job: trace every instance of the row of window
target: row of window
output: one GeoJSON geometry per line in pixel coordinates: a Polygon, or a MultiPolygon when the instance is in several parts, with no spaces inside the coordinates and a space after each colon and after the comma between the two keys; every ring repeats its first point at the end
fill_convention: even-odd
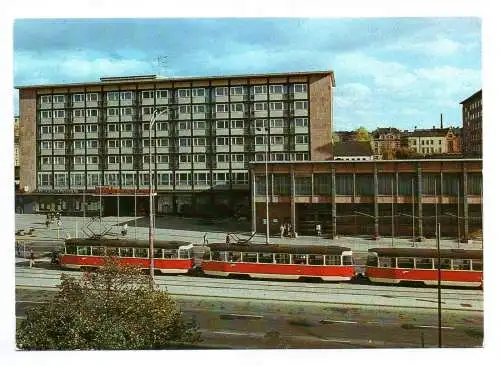
{"type": "MultiPolygon", "coordinates": [[[[254,136],[254,141],[255,145],[268,145],[268,140],[270,145],[284,145],[287,141],[287,137],[280,135],[265,136],[254,136]]],[[[245,144],[245,137],[241,136],[236,136],[232,137],[215,137],[215,146],[241,146],[245,144]]],[[[178,146],[182,147],[201,146],[208,146],[206,137],[195,137],[193,138],[187,137],[178,139],[178,146]]],[[[136,146],[136,140],[132,139],[107,139],[107,148],[132,148],[136,146]]],[[[98,148],[99,144],[99,140],[91,139],[81,140],[73,140],[73,149],[93,148],[98,148]]],[[[54,141],[40,141],[40,147],[42,150],[53,149],[65,149],[67,141],[59,140],[54,141]]],[[[309,143],[309,135],[294,135],[294,141],[296,145],[305,144],[309,143]]],[[[156,142],[156,147],[166,147],[170,146],[168,138],[157,138],[151,140],[156,142]]],[[[142,147],[149,147],[149,139],[142,139],[142,147]]]]}
{"type": "MultiPolygon", "coordinates": [[[[94,246],[83,246],[67,245],[65,248],[65,254],[69,255],[90,256],[103,256],[107,255],[120,257],[141,258],[149,258],[149,248],[113,248],[94,246]]],[[[187,259],[192,258],[192,251],[188,249],[162,249],[156,248],[154,251],[154,258],[163,259],[187,259]]]]}
{"type": "MultiPolygon", "coordinates": [[[[42,95],[40,98],[41,103],[47,104],[54,103],[65,103],[68,97],[74,102],[99,101],[98,93],[76,93],[69,96],[63,94],[59,95],[42,95]]],[[[247,86],[221,87],[215,87],[214,92],[215,96],[227,96],[228,94],[236,96],[245,94],[249,91],[254,94],[267,94],[267,85],[250,86],[250,91],[247,86]]],[[[299,84],[287,85],[279,84],[269,86],[269,94],[283,94],[288,92],[303,93],[307,93],[307,84],[299,84]]],[[[208,95],[210,89],[204,88],[191,88],[175,89],[176,96],[180,98],[199,97],[204,97],[208,95]]],[[[107,101],[128,100],[133,99],[135,95],[134,91],[111,91],[105,93],[107,101]]],[[[173,94],[173,90],[167,89],[160,89],[156,91],[156,99],[166,99],[171,98],[173,94]]],[[[155,90],[145,90],[141,92],[142,99],[153,99],[155,90]]]]}
{"type": "Polygon", "coordinates": [[[204,255],[204,260],[231,262],[267,263],[282,264],[293,264],[316,265],[332,265],[341,266],[339,265],[349,266],[353,264],[352,260],[352,256],[346,255],[347,256],[312,254],[299,254],[277,253],[263,253],[219,251],[212,251],[204,255]]]}
{"type": "MultiPolygon", "coordinates": [[[[183,114],[217,113],[237,112],[254,111],[267,111],[268,109],[272,111],[282,111],[287,109],[287,103],[281,102],[255,102],[250,108],[246,105],[242,103],[233,103],[229,104],[225,103],[216,104],[215,106],[200,105],[180,105],[178,108],[179,113],[183,114]]],[[[135,108],[131,107],[112,108],[106,108],[106,112],[107,116],[131,116],[135,114],[135,108]]],[[[100,115],[98,108],[88,108],[86,109],[72,109],[72,117],[96,117],[100,115]]],[[[40,115],[42,119],[55,118],[65,118],[67,114],[65,109],[57,109],[53,110],[41,110],[40,115]]],[[[295,101],[293,105],[295,110],[307,110],[308,106],[308,101],[295,101]]],[[[148,106],[142,108],[142,115],[151,115],[154,111],[155,107],[148,106]]]]}
{"type": "MultiPolygon", "coordinates": [[[[387,268],[423,269],[437,269],[438,260],[434,258],[424,258],[402,257],[395,258],[385,257],[376,257],[368,256],[367,266],[371,266],[387,268]]],[[[440,268],[443,269],[452,270],[483,271],[483,265],[482,260],[460,259],[441,258],[440,263],[440,268]]]]}
{"type": "MultiPolygon", "coordinates": [[[[210,173],[212,177],[213,184],[219,185],[232,183],[235,184],[248,184],[248,172],[216,172],[212,173],[204,172],[198,172],[194,173],[186,172],[175,172],[176,185],[210,185],[210,173]]],[[[138,177],[140,185],[149,185],[149,173],[121,172],[123,173],[103,173],[104,185],[109,186],[136,186],[138,177]]],[[[68,173],[53,173],[38,173],[38,186],[41,187],[66,187],[68,184],[68,173]]],[[[70,182],[71,186],[85,186],[85,182],[89,186],[97,186],[101,185],[100,178],[100,172],[90,172],[84,173],[72,172],[70,175],[70,182]]],[[[157,172],[157,174],[152,174],[154,180],[159,185],[173,185],[173,173],[169,172],[157,172]]]]}
{"type": "MultiPolygon", "coordinates": [[[[155,129],[158,131],[168,131],[172,124],[176,124],[178,130],[205,130],[209,124],[205,121],[180,121],[178,122],[155,122],[155,129]]],[[[288,121],[281,118],[275,119],[256,119],[249,124],[254,128],[282,128],[288,125],[288,121]]],[[[248,122],[244,120],[237,120],[217,120],[214,125],[218,129],[245,129],[248,122]]],[[[133,132],[134,123],[106,123],[106,128],[107,132],[133,132]]],[[[42,134],[61,133],[65,133],[65,125],[43,125],[39,127],[42,134]]],[[[87,124],[85,125],[73,125],[73,133],[86,132],[98,132],[98,124],[87,124]]],[[[296,127],[308,127],[308,118],[295,118],[292,123],[296,127]]],[[[144,132],[149,130],[149,123],[143,123],[141,127],[144,132]]]]}
{"type": "MultiPolygon", "coordinates": [[[[420,140],[420,145],[434,145],[434,139],[426,139],[424,140],[420,140]]],[[[412,144],[415,145],[417,145],[417,140],[413,140],[412,144]]],[[[442,145],[442,140],[436,140],[438,141],[438,145],[442,145]]]]}
{"type": "MultiPolygon", "coordinates": [[[[300,161],[304,161],[309,160],[309,153],[269,153],[269,161],[285,161],[289,160],[300,161]]],[[[215,161],[218,163],[246,163],[248,160],[247,154],[215,154],[215,161]]],[[[210,158],[205,154],[178,154],[178,163],[206,163],[210,158]]],[[[101,157],[96,155],[76,155],[72,159],[74,165],[99,164],[101,157]]],[[[50,165],[65,165],[69,158],[64,156],[42,156],[40,159],[40,164],[45,166],[50,165]]],[[[134,155],[110,155],[106,157],[108,164],[121,164],[134,164],[134,155]]],[[[160,164],[168,164],[171,160],[168,154],[152,155],[152,162],[160,164]]],[[[265,161],[265,153],[254,153],[254,161],[265,161]]],[[[149,155],[143,155],[142,160],[143,164],[149,164],[149,155]]]]}
{"type": "MultiPolygon", "coordinates": [[[[236,163],[248,162],[248,157],[244,154],[217,154],[215,159],[219,163],[227,163],[231,162],[236,163]]],[[[205,163],[208,159],[206,154],[180,154],[177,158],[179,163],[205,163]]],[[[108,164],[134,164],[134,155],[110,155],[106,157],[108,164]]],[[[74,165],[95,164],[99,164],[101,157],[96,155],[89,155],[87,156],[79,155],[72,158],[74,165]]],[[[64,156],[42,156],[39,162],[43,165],[52,165],[52,161],[54,165],[65,165],[68,158],[64,156]]],[[[152,163],[164,164],[170,161],[169,155],[164,154],[160,154],[152,157],[152,163]]],[[[149,163],[149,155],[142,155],[142,161],[145,165],[149,163]]]]}

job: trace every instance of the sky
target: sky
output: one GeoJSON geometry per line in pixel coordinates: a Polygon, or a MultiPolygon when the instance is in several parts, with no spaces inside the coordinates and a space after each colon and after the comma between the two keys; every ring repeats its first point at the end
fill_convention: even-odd
{"type": "MultiPolygon", "coordinates": [[[[462,126],[460,102],[482,88],[481,63],[481,19],[477,17],[447,17],[401,18],[222,18],[100,19],[15,19],[13,26],[14,85],[99,81],[99,77],[152,74],[172,77],[319,70],[334,70],[336,84],[333,101],[335,130],[352,130],[361,126],[372,130],[378,127],[393,127],[405,129],[438,127],[442,112],[445,126],[462,126]]],[[[18,94],[14,91],[14,113],[18,114],[18,94]]]]}

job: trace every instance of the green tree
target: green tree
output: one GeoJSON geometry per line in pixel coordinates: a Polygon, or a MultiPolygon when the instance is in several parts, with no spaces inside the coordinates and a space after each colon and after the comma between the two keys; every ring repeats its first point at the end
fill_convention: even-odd
{"type": "Polygon", "coordinates": [[[397,149],[395,153],[396,159],[419,159],[423,157],[423,154],[417,152],[410,149],[406,147],[402,147],[398,149],[397,149]]]}
{"type": "Polygon", "coordinates": [[[332,132],[332,145],[334,145],[339,142],[340,142],[340,138],[339,135],[334,132],[332,132]]]}
{"type": "Polygon", "coordinates": [[[355,140],[359,142],[368,141],[366,142],[371,142],[372,138],[370,134],[367,129],[363,127],[359,127],[355,132],[355,140]]]}
{"type": "Polygon", "coordinates": [[[201,338],[194,320],[185,320],[181,311],[170,295],[153,284],[149,276],[142,273],[140,269],[119,264],[116,259],[106,258],[105,267],[94,272],[85,272],[81,279],[62,274],[58,292],[52,300],[29,309],[17,330],[16,341],[18,348],[29,350],[130,350],[179,348],[183,345],[201,342],[201,338]]]}

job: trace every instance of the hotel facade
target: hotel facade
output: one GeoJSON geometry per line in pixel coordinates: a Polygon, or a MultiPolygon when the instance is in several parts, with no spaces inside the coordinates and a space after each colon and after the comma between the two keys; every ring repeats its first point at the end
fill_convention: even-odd
{"type": "Polygon", "coordinates": [[[67,214],[82,215],[85,208],[87,214],[101,210],[104,215],[129,215],[146,213],[148,207],[147,194],[149,188],[150,148],[152,154],[153,188],[157,195],[156,206],[157,213],[179,213],[250,214],[249,161],[265,161],[267,149],[269,161],[319,161],[332,159],[332,115],[334,76],[332,71],[175,78],[161,78],[154,75],[102,78],[99,82],[64,84],[18,86],[20,101],[20,193],[24,212],[41,212],[57,210],[67,214]],[[150,132],[153,113],[163,112],[157,117],[150,132]]]}

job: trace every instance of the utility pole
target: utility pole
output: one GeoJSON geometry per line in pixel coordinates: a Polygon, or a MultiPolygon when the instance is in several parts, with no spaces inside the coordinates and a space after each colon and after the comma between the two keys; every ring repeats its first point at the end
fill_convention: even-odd
{"type": "Polygon", "coordinates": [[[438,268],[438,348],[442,348],[442,317],[441,310],[442,312],[441,305],[441,266],[440,243],[440,224],[438,221],[437,226],[437,246],[438,268]]]}

